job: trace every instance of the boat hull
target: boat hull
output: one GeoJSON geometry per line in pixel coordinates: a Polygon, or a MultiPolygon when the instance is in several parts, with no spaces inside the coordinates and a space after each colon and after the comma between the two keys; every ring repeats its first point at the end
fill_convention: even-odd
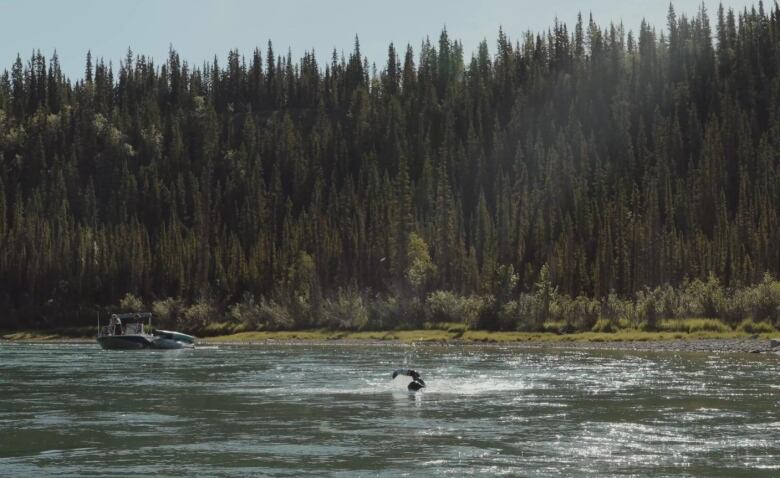
{"type": "Polygon", "coordinates": [[[158,349],[175,349],[190,348],[194,348],[194,344],[171,339],[167,338],[159,337],[155,337],[152,342],[151,348],[158,349]]]}
{"type": "Polygon", "coordinates": [[[112,336],[101,336],[96,339],[101,348],[109,350],[121,350],[144,349],[152,347],[152,343],[146,336],[132,335],[114,335],[112,336]]]}

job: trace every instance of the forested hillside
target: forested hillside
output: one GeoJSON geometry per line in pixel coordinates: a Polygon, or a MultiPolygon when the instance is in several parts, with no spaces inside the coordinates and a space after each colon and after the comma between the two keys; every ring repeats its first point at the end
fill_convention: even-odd
{"type": "Polygon", "coordinates": [[[132,52],[117,66],[87,55],[83,78],[64,78],[55,55],[18,58],[0,78],[0,322],[12,325],[93,323],[95,307],[135,304],[207,324],[213,316],[232,317],[258,327],[386,327],[423,320],[423,314],[462,315],[472,305],[482,327],[523,327],[523,297],[535,297],[545,320],[553,297],[577,297],[588,311],[622,299],[640,302],[668,285],[682,291],[693,286],[728,295],[762,281],[769,288],[780,270],[780,8],[760,6],[748,11],[701,11],[689,18],[670,9],[666,27],[599,25],[586,16],[571,27],[558,22],[541,34],[498,31],[498,39],[469,53],[445,31],[418,47],[389,45],[387,59],[365,59],[356,38],[353,52],[294,59],[271,46],[200,65],[189,64],[173,50],[162,63],[132,52]]]}

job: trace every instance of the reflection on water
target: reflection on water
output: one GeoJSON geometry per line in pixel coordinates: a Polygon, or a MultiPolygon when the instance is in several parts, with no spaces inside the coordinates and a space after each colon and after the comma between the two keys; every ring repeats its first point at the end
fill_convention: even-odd
{"type": "Polygon", "coordinates": [[[780,361],[777,356],[566,351],[484,347],[300,345],[296,346],[218,347],[173,351],[102,351],[94,344],[0,344],[0,476],[221,476],[326,474],[331,475],[461,475],[465,473],[522,476],[780,476],[780,361]],[[429,388],[414,395],[405,390],[409,377],[390,379],[393,368],[410,365],[421,372],[429,388]]]}

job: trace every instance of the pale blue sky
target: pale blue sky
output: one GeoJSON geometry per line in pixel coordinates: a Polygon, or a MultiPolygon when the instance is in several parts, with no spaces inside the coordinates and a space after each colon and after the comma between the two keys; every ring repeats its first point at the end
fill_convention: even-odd
{"type": "MultiPolygon", "coordinates": [[[[295,61],[307,50],[315,49],[320,62],[327,61],[333,48],[347,52],[351,51],[355,34],[359,35],[363,54],[379,66],[385,63],[388,43],[392,42],[403,49],[410,42],[417,53],[422,40],[428,35],[435,40],[445,24],[451,37],[462,40],[468,58],[482,39],[486,38],[493,49],[499,25],[514,40],[527,30],[537,31],[548,28],[556,17],[572,25],[578,11],[591,12],[602,26],[621,19],[628,29],[636,30],[642,18],[659,27],[664,27],[668,1],[618,0],[573,1],[569,0],[493,0],[489,1],[443,0],[393,0],[381,2],[370,0],[221,0],[0,0],[0,70],[9,69],[18,51],[27,61],[33,49],[40,49],[48,59],[56,47],[66,74],[72,78],[82,77],[86,50],[117,65],[129,46],[136,52],[152,56],[158,65],[164,61],[171,43],[190,64],[199,65],[217,55],[222,63],[229,49],[238,48],[247,58],[258,44],[265,54],[266,41],[271,38],[276,53],[286,53],[290,47],[295,61]]],[[[675,0],[676,11],[694,15],[701,0],[675,0]]],[[[727,0],[723,3],[738,10],[753,4],[753,0],[727,0]]],[[[714,22],[718,1],[705,0],[714,22]]]]}

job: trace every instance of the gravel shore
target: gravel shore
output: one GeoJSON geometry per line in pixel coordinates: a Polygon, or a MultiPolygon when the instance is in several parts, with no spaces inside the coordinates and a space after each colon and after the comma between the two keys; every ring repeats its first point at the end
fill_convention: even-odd
{"type": "MultiPolygon", "coordinates": [[[[764,353],[780,355],[780,346],[772,347],[772,341],[765,339],[740,338],[734,339],[661,340],[651,341],[615,341],[611,342],[583,341],[568,341],[560,342],[538,341],[506,342],[491,342],[454,340],[413,342],[419,346],[429,345],[449,347],[466,346],[508,347],[542,349],[611,350],[662,352],[694,352],[751,354],[764,353]]],[[[411,343],[392,340],[365,340],[342,339],[325,341],[317,340],[289,340],[233,341],[217,341],[199,342],[200,346],[240,345],[244,346],[261,345],[314,346],[330,345],[359,346],[394,346],[411,343]]]]}

